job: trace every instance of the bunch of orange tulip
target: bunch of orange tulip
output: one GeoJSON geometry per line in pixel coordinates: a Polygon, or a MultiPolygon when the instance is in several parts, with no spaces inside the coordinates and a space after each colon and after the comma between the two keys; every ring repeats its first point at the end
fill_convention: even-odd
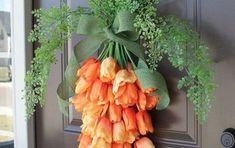
{"type": "Polygon", "coordinates": [[[73,97],[72,102],[74,105],[77,112],[82,112],[82,119],[83,123],[82,127],[82,133],[78,139],[80,143],[78,148],[130,148],[133,146],[136,148],[155,148],[151,140],[143,136],[150,132],[154,131],[150,115],[147,111],[153,109],[158,104],[159,100],[158,96],[151,96],[151,92],[156,91],[152,88],[146,89],[142,88],[130,66],[126,69],[121,69],[113,57],[108,57],[101,62],[94,58],[90,58],[83,63],[82,67],[78,70],[77,75],[79,78],[76,83],[76,88],[75,93],[77,94],[73,97]]]}

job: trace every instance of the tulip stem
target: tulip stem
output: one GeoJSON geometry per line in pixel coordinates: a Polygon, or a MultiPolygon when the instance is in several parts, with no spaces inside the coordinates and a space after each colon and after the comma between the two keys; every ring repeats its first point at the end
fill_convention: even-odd
{"type": "Polygon", "coordinates": [[[131,62],[135,70],[137,68],[131,57],[130,53],[129,52],[126,48],[127,47],[124,47],[125,51],[131,62]]]}

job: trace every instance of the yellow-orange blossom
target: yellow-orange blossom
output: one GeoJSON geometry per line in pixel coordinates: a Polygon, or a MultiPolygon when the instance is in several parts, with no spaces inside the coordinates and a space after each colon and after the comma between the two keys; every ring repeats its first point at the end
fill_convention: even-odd
{"type": "Polygon", "coordinates": [[[155,90],[153,88],[143,89],[137,79],[133,71],[130,66],[126,69],[120,69],[113,57],[108,57],[101,62],[93,58],[87,59],[77,73],[78,78],[76,85],[76,90],[75,88],[76,95],[73,97],[72,102],[78,112],[82,112],[82,118],[83,122],[82,129],[82,133],[78,140],[80,141],[79,148],[131,148],[133,143],[135,148],[150,148],[154,146],[150,139],[140,136],[148,134],[146,132],[153,132],[153,128],[151,118],[149,114],[146,110],[150,110],[158,104],[159,100],[158,96],[151,96],[150,93],[155,90]]]}

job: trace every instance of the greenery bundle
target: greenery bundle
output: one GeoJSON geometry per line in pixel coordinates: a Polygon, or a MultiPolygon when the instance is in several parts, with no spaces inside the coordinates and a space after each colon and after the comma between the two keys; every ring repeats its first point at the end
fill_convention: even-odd
{"type": "MultiPolygon", "coordinates": [[[[49,75],[51,65],[56,62],[56,53],[63,50],[64,43],[70,38],[73,33],[84,34],[90,36],[87,40],[77,45],[74,51],[74,58],[70,62],[77,59],[74,65],[77,65],[97,50],[102,48],[101,52],[98,57],[100,61],[111,55],[115,58],[120,66],[125,68],[128,62],[131,62],[137,76],[139,80],[143,82],[142,85],[146,82],[146,86],[155,86],[160,90],[160,105],[157,109],[165,109],[169,103],[169,97],[164,83],[161,83],[162,80],[155,80],[157,76],[162,77],[157,71],[159,62],[166,57],[174,67],[187,74],[178,81],[178,89],[186,88],[187,96],[190,101],[194,104],[195,111],[201,124],[207,120],[207,114],[211,107],[211,103],[215,86],[213,79],[213,71],[211,68],[211,61],[208,54],[208,48],[199,38],[197,32],[193,31],[187,22],[182,21],[173,16],[166,16],[162,17],[158,16],[158,12],[156,6],[159,2],[158,0],[88,0],[89,4],[89,8],[78,7],[76,10],[72,10],[65,3],[59,8],[54,7],[48,10],[40,9],[33,11],[37,21],[29,37],[29,41],[33,42],[37,41],[41,45],[35,51],[35,57],[32,62],[31,69],[27,74],[25,78],[26,85],[24,98],[26,101],[28,117],[33,114],[35,106],[39,104],[43,107],[45,103],[45,97],[47,80],[49,75]],[[92,41],[92,47],[87,47],[84,42],[92,41]],[[86,30],[85,26],[92,24],[91,30],[86,30]],[[115,50],[114,45],[119,48],[124,50],[115,50]],[[124,21],[131,18],[132,21],[124,21]],[[136,43],[141,44],[141,46],[136,45],[136,43]],[[86,47],[85,50],[80,48],[86,47]]],[[[61,99],[63,95],[68,93],[63,93],[62,83],[58,90],[59,102],[62,111],[67,106],[68,100],[61,99]]],[[[71,71],[70,67],[66,71],[71,71]]]]}

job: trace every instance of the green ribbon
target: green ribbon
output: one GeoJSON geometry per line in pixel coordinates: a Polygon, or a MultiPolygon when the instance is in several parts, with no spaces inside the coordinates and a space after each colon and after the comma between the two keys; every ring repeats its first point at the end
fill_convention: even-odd
{"type": "Polygon", "coordinates": [[[140,49],[140,45],[136,42],[139,37],[138,33],[133,25],[134,21],[135,15],[127,11],[120,11],[116,16],[114,21],[112,25],[104,28],[101,28],[96,17],[92,15],[82,15],[78,22],[78,26],[77,33],[83,35],[87,35],[87,38],[79,42],[75,47],[73,51],[68,65],[65,72],[65,78],[60,84],[57,90],[57,94],[59,106],[61,111],[67,116],[67,112],[66,110],[69,104],[68,98],[74,95],[73,89],[75,91],[75,83],[77,79],[76,73],[79,67],[79,64],[86,59],[94,54],[98,49],[102,50],[106,42],[112,41],[116,42],[126,47],[126,49],[132,53],[136,56],[144,61],[144,51],[140,49]]]}

